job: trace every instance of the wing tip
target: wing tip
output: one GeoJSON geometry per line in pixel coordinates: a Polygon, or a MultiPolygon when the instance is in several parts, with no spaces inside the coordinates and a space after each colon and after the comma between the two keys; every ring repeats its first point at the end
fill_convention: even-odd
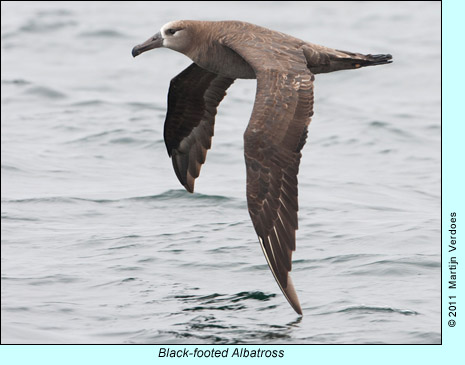
{"type": "Polygon", "coordinates": [[[263,243],[263,239],[258,234],[258,237],[262,250],[267,261],[269,267],[279,287],[287,300],[296,313],[303,316],[301,307],[291,276],[287,272],[287,280],[286,287],[283,287],[283,283],[279,280],[277,275],[273,268],[269,258],[267,254],[263,243]]]}
{"type": "Polygon", "coordinates": [[[182,182],[184,186],[188,192],[193,193],[194,191],[195,179],[187,170],[186,176],[186,180],[183,182],[182,182]]]}
{"type": "Polygon", "coordinates": [[[177,177],[179,181],[184,187],[188,192],[193,193],[194,191],[195,178],[189,173],[187,164],[185,162],[182,158],[180,154],[175,150],[171,157],[174,170],[177,177]]]}
{"type": "Polygon", "coordinates": [[[192,186],[194,185],[190,186],[187,184],[183,184],[183,185],[188,192],[193,194],[194,192],[194,186],[192,186]]]}
{"type": "Polygon", "coordinates": [[[300,303],[294,286],[290,275],[288,273],[288,276],[287,281],[288,279],[287,287],[282,289],[284,293],[286,297],[286,298],[292,307],[296,312],[298,314],[302,316],[304,316],[303,315],[300,303]]]}

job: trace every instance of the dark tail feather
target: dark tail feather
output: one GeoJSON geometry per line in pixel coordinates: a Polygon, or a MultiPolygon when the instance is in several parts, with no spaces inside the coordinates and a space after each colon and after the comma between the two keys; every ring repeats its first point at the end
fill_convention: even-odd
{"type": "Polygon", "coordinates": [[[308,67],[313,74],[333,72],[335,71],[351,69],[356,69],[367,66],[372,66],[392,63],[392,56],[389,54],[366,55],[321,47],[314,47],[312,48],[304,48],[304,54],[306,58],[308,67]]]}
{"type": "MultiPolygon", "coordinates": [[[[366,58],[360,62],[359,61],[360,66],[371,66],[392,63],[392,55],[390,54],[381,54],[373,55],[369,54],[364,56],[366,58]]],[[[354,62],[355,66],[358,62],[358,60],[354,60],[354,62]]]]}
{"type": "Polygon", "coordinates": [[[335,67],[335,70],[342,69],[356,69],[361,67],[378,65],[387,64],[392,62],[392,55],[388,54],[384,54],[370,55],[372,54],[365,55],[357,53],[353,53],[344,51],[337,51],[342,53],[344,55],[333,55],[330,58],[335,67]]]}

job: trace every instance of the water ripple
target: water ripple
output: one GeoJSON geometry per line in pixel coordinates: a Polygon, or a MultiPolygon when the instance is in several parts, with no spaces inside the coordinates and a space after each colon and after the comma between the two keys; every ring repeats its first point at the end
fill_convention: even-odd
{"type": "Polygon", "coordinates": [[[67,97],[67,95],[66,94],[62,92],[49,87],[41,86],[35,86],[28,88],[25,92],[26,94],[33,95],[45,98],[52,99],[62,99],[67,97]]]}
{"type": "Polygon", "coordinates": [[[98,30],[88,31],[80,33],[79,32],[79,37],[90,38],[98,37],[105,38],[122,38],[126,37],[126,35],[115,30],[111,29],[100,29],[98,30]]]}
{"type": "Polygon", "coordinates": [[[204,296],[196,295],[178,295],[173,298],[178,299],[187,304],[194,304],[196,305],[183,309],[183,311],[192,311],[194,312],[206,310],[241,310],[246,308],[245,303],[250,300],[263,301],[268,301],[277,295],[273,294],[268,294],[258,291],[251,292],[241,292],[231,295],[220,294],[216,293],[204,296]]]}
{"type": "Polygon", "coordinates": [[[31,20],[26,24],[20,27],[19,30],[20,32],[33,33],[43,33],[55,31],[63,29],[63,28],[77,26],[78,22],[71,20],[49,21],[41,20],[31,20]]]}
{"type": "Polygon", "coordinates": [[[396,313],[404,315],[419,315],[420,313],[411,310],[399,309],[388,307],[362,306],[364,305],[360,306],[354,306],[350,307],[337,311],[337,313],[355,312],[367,314],[375,313],[379,312],[388,313],[396,313]]]}
{"type": "Polygon", "coordinates": [[[115,203],[129,201],[159,201],[177,199],[185,199],[207,201],[217,202],[222,201],[235,201],[236,199],[231,197],[219,195],[213,195],[198,193],[192,194],[184,190],[178,189],[172,189],[157,195],[140,196],[120,198],[118,199],[95,199],[75,197],[54,196],[52,197],[28,198],[22,199],[12,199],[2,198],[2,203],[16,203],[20,204],[39,203],[59,203],[64,204],[84,202],[101,203],[115,203]]]}

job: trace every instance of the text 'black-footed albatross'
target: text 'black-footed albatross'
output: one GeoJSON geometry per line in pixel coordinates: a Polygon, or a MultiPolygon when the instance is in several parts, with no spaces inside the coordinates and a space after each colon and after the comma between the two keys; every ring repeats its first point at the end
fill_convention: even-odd
{"type": "Polygon", "coordinates": [[[295,232],[298,227],[298,195],[297,178],[302,148],[305,144],[310,118],[313,114],[313,83],[315,74],[391,63],[391,54],[367,55],[337,50],[309,43],[285,34],[248,23],[237,21],[173,21],[164,25],[159,32],[145,42],[133,48],[132,53],[134,57],[153,48],[166,47],[184,54],[195,62],[171,80],[168,97],[168,108],[164,128],[164,140],[176,174],[183,186],[192,194],[194,185],[211,144],[217,107],[236,78],[257,80],[256,98],[250,121],[244,135],[244,148],[247,176],[247,199],[249,212],[267,262],[280,288],[291,305],[298,314],[303,313],[289,273],[291,269],[292,253],[295,249],[295,232]]]}

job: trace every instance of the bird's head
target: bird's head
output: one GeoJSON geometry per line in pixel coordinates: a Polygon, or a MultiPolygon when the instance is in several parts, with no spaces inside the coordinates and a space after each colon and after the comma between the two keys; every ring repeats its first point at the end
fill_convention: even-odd
{"type": "Polygon", "coordinates": [[[133,58],[144,52],[156,48],[165,47],[186,54],[192,43],[193,35],[193,30],[190,22],[184,21],[172,21],[163,26],[160,31],[143,43],[134,47],[132,51],[133,58]]]}

